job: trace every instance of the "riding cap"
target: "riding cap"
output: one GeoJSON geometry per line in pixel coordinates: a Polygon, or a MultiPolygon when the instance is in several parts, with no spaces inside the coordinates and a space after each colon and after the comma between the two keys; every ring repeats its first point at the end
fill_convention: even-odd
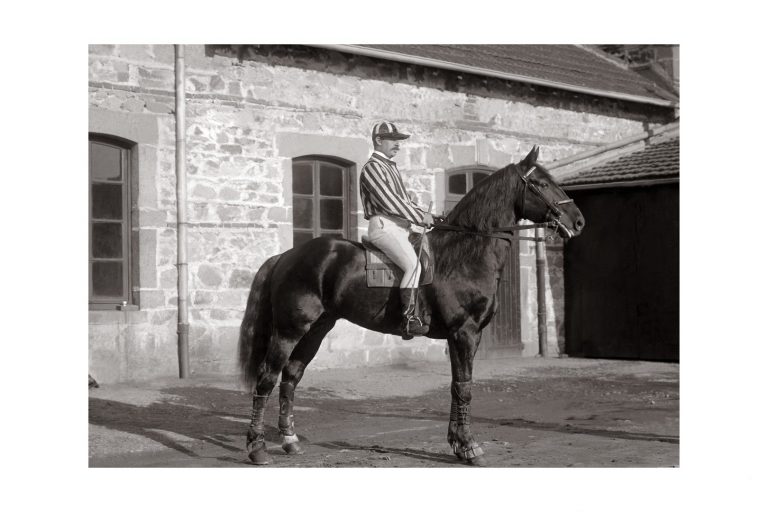
{"type": "Polygon", "coordinates": [[[400,140],[409,138],[410,135],[398,131],[395,125],[389,122],[381,122],[373,125],[372,135],[372,139],[378,136],[384,139],[400,140]]]}

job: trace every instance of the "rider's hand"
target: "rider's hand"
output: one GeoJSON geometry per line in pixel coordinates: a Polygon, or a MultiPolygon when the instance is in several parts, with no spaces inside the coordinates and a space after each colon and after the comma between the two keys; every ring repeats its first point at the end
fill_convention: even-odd
{"type": "Polygon", "coordinates": [[[434,219],[431,213],[427,212],[426,211],[423,217],[422,222],[422,223],[428,227],[430,227],[434,225],[434,219]]]}

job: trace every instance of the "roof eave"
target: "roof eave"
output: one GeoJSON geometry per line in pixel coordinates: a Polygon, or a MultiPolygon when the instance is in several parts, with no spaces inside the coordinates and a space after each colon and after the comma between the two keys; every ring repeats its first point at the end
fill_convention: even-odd
{"type": "Polygon", "coordinates": [[[410,64],[419,65],[491,77],[574,92],[624,101],[674,108],[678,106],[677,102],[658,98],[654,98],[580,86],[520,75],[460,64],[424,57],[415,56],[391,51],[355,45],[316,44],[308,45],[336,51],[401,62],[410,64]]]}
{"type": "Polygon", "coordinates": [[[566,191],[588,190],[592,189],[615,188],[637,187],[668,184],[679,183],[679,176],[677,177],[652,179],[606,182],[602,182],[568,185],[566,184],[562,185],[562,189],[566,191]]]}

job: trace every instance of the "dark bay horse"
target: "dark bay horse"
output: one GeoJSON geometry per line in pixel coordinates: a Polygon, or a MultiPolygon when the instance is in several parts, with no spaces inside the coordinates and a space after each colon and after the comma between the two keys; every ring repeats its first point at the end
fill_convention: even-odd
{"type": "MultiPolygon", "coordinates": [[[[253,413],[247,436],[247,451],[252,463],[269,464],[264,435],[264,414],[266,403],[280,376],[278,426],[281,433],[283,449],[290,454],[303,453],[294,430],[293,411],[294,390],[325,337],[338,319],[343,318],[365,328],[383,333],[400,334],[401,307],[397,288],[367,288],[365,272],[365,252],[361,243],[321,237],[268,259],[254,277],[240,331],[239,360],[244,381],[253,392],[253,413]]],[[[500,169],[474,187],[447,216],[444,227],[453,229],[434,229],[428,233],[435,260],[434,282],[420,289],[424,317],[428,320],[430,338],[447,339],[452,371],[451,405],[447,439],[457,457],[472,465],[485,466],[484,454],[470,431],[470,410],[473,361],[483,329],[491,320],[496,310],[496,294],[500,275],[507,259],[510,235],[504,228],[514,226],[519,219],[549,223],[564,238],[576,237],[584,227],[584,219],[578,209],[539,163],[537,146],[522,161],[500,169]]]]}

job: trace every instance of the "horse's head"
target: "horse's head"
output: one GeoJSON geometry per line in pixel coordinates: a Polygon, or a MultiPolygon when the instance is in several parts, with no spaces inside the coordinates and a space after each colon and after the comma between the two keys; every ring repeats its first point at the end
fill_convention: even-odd
{"type": "Polygon", "coordinates": [[[535,222],[553,222],[557,227],[557,232],[564,238],[571,238],[579,235],[584,227],[585,221],[580,211],[574,203],[557,184],[554,179],[541,164],[537,163],[539,152],[538,146],[534,146],[527,156],[521,161],[514,165],[516,172],[520,175],[522,189],[516,209],[517,218],[523,218],[535,222]]]}

